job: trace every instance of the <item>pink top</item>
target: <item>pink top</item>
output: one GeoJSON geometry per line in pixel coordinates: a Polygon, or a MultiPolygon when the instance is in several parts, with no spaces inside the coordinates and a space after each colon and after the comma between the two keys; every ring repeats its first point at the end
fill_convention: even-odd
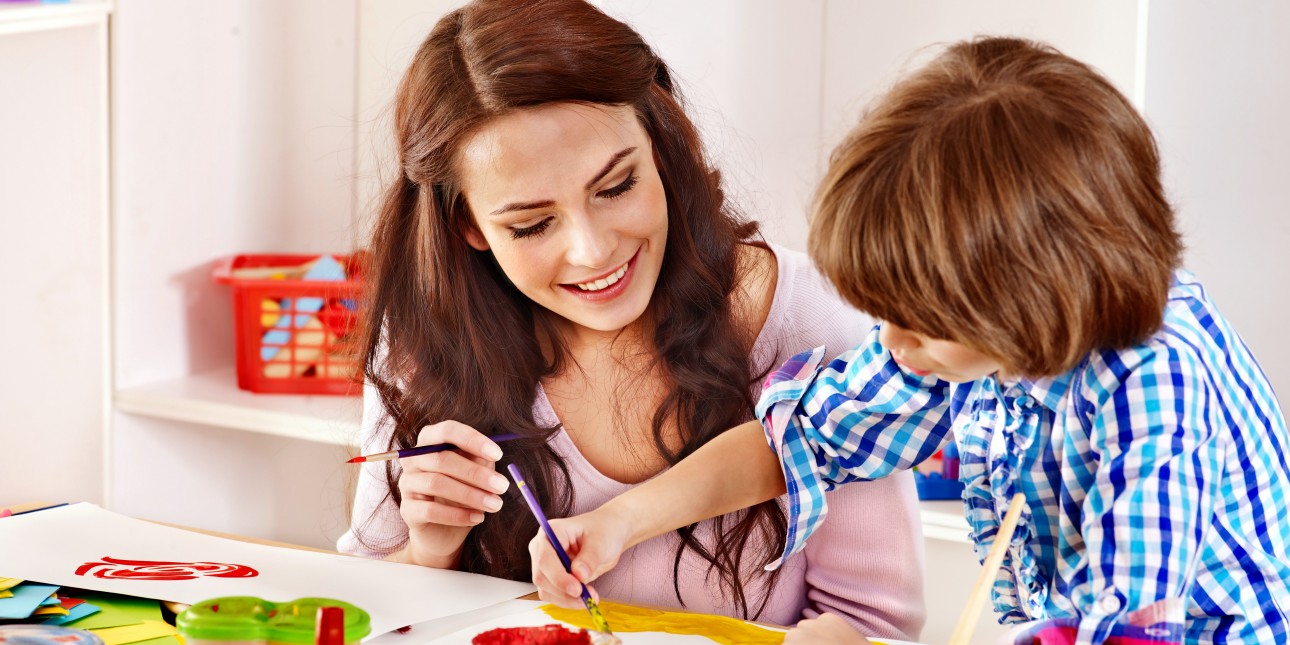
{"type": "MultiPolygon", "coordinates": [[[[812,536],[805,549],[786,561],[759,621],[787,626],[825,611],[840,614],[867,635],[916,641],[925,619],[922,584],[923,558],[921,528],[912,474],[906,472],[871,482],[849,484],[826,494],[830,518],[812,536]]],[[[799,350],[826,344],[830,358],[862,342],[873,324],[871,318],[847,305],[801,253],[771,245],[778,260],[778,280],[770,312],[754,346],[754,365],[776,366],[799,350]]],[[[735,616],[737,608],[722,596],[717,578],[707,579],[708,565],[691,550],[685,551],[679,572],[683,605],[677,601],[671,578],[678,537],[672,532],[636,546],[623,554],[617,567],[594,582],[602,597],[625,602],[735,616]]],[[[354,525],[337,541],[340,552],[380,558],[400,548],[407,541],[407,529],[392,501],[387,498],[382,462],[362,466],[353,511],[354,525]],[[363,527],[366,545],[358,543],[353,527],[363,527]]],[[[575,491],[574,514],[587,512],[633,487],[604,476],[589,463],[562,430],[552,437],[553,449],[566,460],[575,491]]],[[[390,429],[378,396],[371,390],[364,397],[363,454],[387,449],[390,429]]],[[[533,409],[539,424],[559,423],[554,411],[540,387],[533,409]]],[[[743,581],[751,607],[759,603],[765,588],[764,574],[757,572],[755,581],[743,581]]],[[[699,526],[699,536],[705,542],[710,523],[699,526]]]]}

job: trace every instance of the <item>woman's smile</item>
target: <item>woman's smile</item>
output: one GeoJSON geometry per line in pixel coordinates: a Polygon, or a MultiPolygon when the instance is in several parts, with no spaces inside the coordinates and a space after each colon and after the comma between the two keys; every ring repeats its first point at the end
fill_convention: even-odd
{"type": "Polygon", "coordinates": [[[591,302],[601,302],[613,299],[625,292],[630,285],[632,276],[639,250],[629,260],[607,275],[582,282],[558,285],[563,289],[572,294],[591,302]]]}

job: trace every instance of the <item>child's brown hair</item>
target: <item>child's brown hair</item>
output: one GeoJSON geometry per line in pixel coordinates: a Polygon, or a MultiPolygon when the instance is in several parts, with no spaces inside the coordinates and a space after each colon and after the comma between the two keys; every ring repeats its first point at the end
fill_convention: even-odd
{"type": "Polygon", "coordinates": [[[1055,375],[1072,367],[1087,353],[1098,348],[1120,348],[1142,341],[1159,328],[1172,274],[1183,248],[1161,184],[1158,148],[1146,124],[1125,97],[1095,70],[1042,44],[1011,38],[981,38],[955,44],[925,67],[895,86],[836,150],[817,196],[809,244],[812,258],[851,303],[877,317],[932,337],[959,342],[999,360],[1008,372],[1031,376],[1055,375]]]}

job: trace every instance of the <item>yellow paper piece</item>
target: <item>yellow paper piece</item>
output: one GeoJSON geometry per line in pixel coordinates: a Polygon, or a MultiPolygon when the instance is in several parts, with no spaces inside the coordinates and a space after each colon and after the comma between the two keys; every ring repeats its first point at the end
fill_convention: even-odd
{"type": "MultiPolygon", "coordinates": [[[[610,628],[615,632],[660,632],[681,635],[694,635],[706,637],[724,645],[781,645],[784,639],[784,632],[763,628],[741,620],[723,616],[657,610],[604,601],[598,604],[610,628]]],[[[590,614],[585,610],[570,610],[547,604],[539,608],[555,620],[586,629],[595,630],[590,614]]]]}
{"type": "Polygon", "coordinates": [[[13,595],[12,591],[6,590],[2,591],[0,591],[0,599],[13,597],[13,595]]]}
{"type": "Polygon", "coordinates": [[[123,645],[177,634],[177,628],[162,621],[145,621],[139,624],[92,630],[91,631],[102,639],[105,645],[123,645]]]}
{"type": "Polygon", "coordinates": [[[69,614],[69,611],[60,605],[52,605],[38,608],[33,613],[33,615],[60,615],[65,616],[69,614]]]}
{"type": "Polygon", "coordinates": [[[0,577],[0,590],[7,590],[23,582],[23,579],[0,577]]]}

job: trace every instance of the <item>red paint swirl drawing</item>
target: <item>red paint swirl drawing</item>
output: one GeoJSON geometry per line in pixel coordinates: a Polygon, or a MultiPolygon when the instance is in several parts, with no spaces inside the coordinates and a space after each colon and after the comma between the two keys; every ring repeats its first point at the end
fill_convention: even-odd
{"type": "Polygon", "coordinates": [[[101,561],[85,563],[76,569],[74,574],[109,579],[155,580],[188,580],[203,577],[239,578],[257,577],[259,573],[253,568],[243,565],[206,562],[179,562],[127,560],[103,556],[101,561]]]}

